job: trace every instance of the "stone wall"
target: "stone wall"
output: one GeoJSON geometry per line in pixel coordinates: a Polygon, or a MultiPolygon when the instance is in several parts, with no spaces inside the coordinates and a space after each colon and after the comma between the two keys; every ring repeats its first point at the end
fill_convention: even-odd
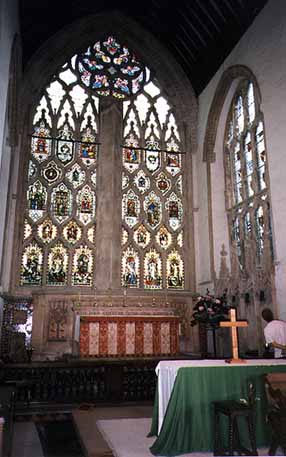
{"type": "Polygon", "coordinates": [[[284,101],[286,85],[286,60],[285,56],[286,36],[286,3],[282,0],[268,3],[219,69],[199,98],[199,120],[197,170],[197,203],[199,210],[196,228],[199,257],[197,261],[198,284],[202,285],[208,281],[214,281],[214,273],[218,274],[220,258],[219,253],[223,242],[229,252],[229,243],[225,210],[224,189],[224,173],[222,155],[225,122],[231,99],[238,82],[234,75],[224,102],[217,127],[217,133],[214,148],[210,148],[208,153],[213,155],[211,164],[203,162],[204,141],[210,127],[207,123],[210,109],[217,88],[225,71],[230,67],[238,65],[247,67],[256,78],[261,95],[261,110],[264,116],[266,143],[270,180],[270,195],[272,207],[273,229],[275,257],[275,282],[277,302],[277,315],[282,318],[286,317],[285,297],[286,293],[286,241],[285,237],[286,223],[286,189],[283,184],[286,178],[286,167],[282,166],[285,159],[285,129],[286,105],[284,101]],[[211,192],[212,221],[208,218],[211,192]],[[208,255],[213,243],[213,258],[208,259],[208,255]],[[208,179],[208,172],[212,182],[208,179]]]}

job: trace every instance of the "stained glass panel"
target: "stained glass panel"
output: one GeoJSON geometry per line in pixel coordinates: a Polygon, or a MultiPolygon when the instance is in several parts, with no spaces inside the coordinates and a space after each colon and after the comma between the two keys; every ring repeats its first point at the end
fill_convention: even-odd
{"type": "Polygon", "coordinates": [[[75,66],[77,72],[83,85],[95,91],[98,95],[103,96],[111,95],[116,98],[124,98],[128,96],[137,94],[145,84],[147,75],[146,68],[126,46],[118,43],[115,37],[110,36],[103,41],[98,41],[84,52],[76,57],[75,66]]]}
{"type": "Polygon", "coordinates": [[[48,218],[43,221],[43,223],[38,226],[38,235],[42,242],[46,244],[49,243],[56,238],[57,234],[57,228],[53,223],[50,218],[48,218]]]}
{"type": "Polygon", "coordinates": [[[39,126],[35,128],[34,133],[32,137],[31,144],[31,152],[34,157],[38,162],[42,162],[46,160],[51,154],[52,141],[50,138],[50,130],[47,128],[44,120],[42,120],[39,126]]]}
{"type": "Polygon", "coordinates": [[[141,224],[134,232],[134,240],[135,242],[139,247],[144,249],[149,243],[151,238],[150,232],[147,230],[143,224],[141,224]]]}
{"type": "Polygon", "coordinates": [[[51,248],[48,257],[47,283],[49,285],[57,286],[61,286],[66,285],[67,279],[68,257],[67,250],[59,241],[55,246],[51,248]]]}
{"type": "Polygon", "coordinates": [[[71,215],[72,205],[72,196],[71,192],[64,183],[60,183],[57,187],[53,189],[51,196],[51,204],[52,214],[57,221],[61,223],[67,219],[71,215]]]}
{"type": "Polygon", "coordinates": [[[28,213],[30,218],[35,222],[39,220],[44,214],[46,210],[47,198],[47,193],[46,189],[38,179],[35,183],[29,186],[27,194],[28,206],[29,210],[28,213]]]}
{"type": "Polygon", "coordinates": [[[85,171],[81,169],[80,165],[77,163],[76,162],[66,174],[66,177],[75,189],[83,184],[85,180],[86,175],[85,171]]]}
{"type": "Polygon", "coordinates": [[[146,213],[147,217],[147,222],[149,226],[153,229],[157,227],[160,223],[162,218],[162,206],[160,198],[152,191],[149,195],[145,197],[144,202],[144,209],[146,213]]]}
{"type": "Polygon", "coordinates": [[[150,180],[148,176],[147,177],[143,170],[140,170],[137,174],[134,179],[134,181],[139,192],[143,194],[144,193],[150,188],[150,180]]]}
{"type": "Polygon", "coordinates": [[[167,193],[170,190],[171,186],[171,180],[167,178],[167,177],[165,173],[160,173],[158,177],[156,179],[156,184],[157,188],[161,191],[163,195],[167,193]]]}
{"type": "Polygon", "coordinates": [[[95,210],[96,208],[95,195],[94,193],[88,185],[86,185],[83,189],[78,192],[77,197],[77,215],[79,219],[82,223],[86,225],[90,222],[95,218],[95,210]]]}
{"type": "Polygon", "coordinates": [[[144,258],[144,289],[162,289],[162,262],[160,254],[154,249],[150,249],[146,254],[144,258]]]}
{"type": "Polygon", "coordinates": [[[139,264],[139,258],[138,254],[134,249],[129,247],[123,252],[122,259],[122,286],[134,288],[135,287],[139,287],[139,279],[140,275],[139,264]]]}
{"type": "Polygon", "coordinates": [[[63,128],[59,133],[59,134],[56,147],[56,156],[61,163],[65,166],[69,164],[73,159],[74,155],[74,148],[73,133],[69,126],[68,122],[66,122],[63,127],[63,128]]]}
{"type": "Polygon", "coordinates": [[[167,287],[170,288],[178,289],[182,289],[184,285],[184,267],[183,262],[180,255],[176,250],[172,250],[172,252],[168,255],[167,260],[167,287]]]}
{"type": "Polygon", "coordinates": [[[47,164],[47,165],[41,172],[43,177],[48,184],[50,185],[57,181],[57,180],[61,178],[62,174],[62,172],[61,170],[54,161],[52,161],[47,164]]]}
{"type": "Polygon", "coordinates": [[[33,241],[24,249],[22,257],[21,274],[21,285],[38,286],[42,284],[42,276],[43,258],[43,254],[42,250],[37,243],[33,241]]]}
{"type": "Polygon", "coordinates": [[[75,250],[73,261],[72,284],[78,286],[91,286],[92,284],[93,262],[93,258],[91,249],[86,246],[81,246],[75,250]]]}
{"type": "Polygon", "coordinates": [[[81,139],[80,147],[79,151],[79,155],[83,163],[88,167],[95,164],[97,159],[97,157],[98,145],[94,143],[96,143],[96,139],[95,135],[90,127],[87,127],[85,131],[83,133],[81,139]]]}
{"type": "Polygon", "coordinates": [[[72,220],[68,222],[68,223],[63,229],[63,235],[67,242],[73,245],[74,244],[76,243],[80,240],[82,235],[82,231],[78,224],[73,220],[72,220]]]}
{"type": "Polygon", "coordinates": [[[122,204],[122,211],[124,220],[128,226],[132,228],[138,221],[139,220],[140,208],[140,201],[137,195],[131,190],[130,190],[125,194],[123,195],[122,204]]]}
{"type": "Polygon", "coordinates": [[[169,226],[174,230],[176,230],[181,226],[183,217],[183,208],[182,203],[179,197],[174,193],[172,193],[168,198],[166,202],[166,207],[168,214],[169,226]]]}
{"type": "Polygon", "coordinates": [[[146,141],[146,147],[148,148],[145,152],[145,161],[147,169],[152,173],[154,173],[159,169],[161,160],[161,156],[159,150],[159,143],[153,139],[152,140],[146,141]]]}
{"type": "Polygon", "coordinates": [[[169,248],[172,242],[172,237],[170,233],[164,225],[160,227],[160,228],[156,235],[156,239],[157,243],[160,247],[160,248],[165,249],[165,250],[169,248]]]}

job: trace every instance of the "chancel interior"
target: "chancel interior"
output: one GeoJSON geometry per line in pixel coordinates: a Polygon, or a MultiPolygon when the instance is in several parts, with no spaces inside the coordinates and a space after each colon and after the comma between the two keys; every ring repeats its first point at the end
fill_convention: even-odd
{"type": "MultiPolygon", "coordinates": [[[[71,418],[63,416],[81,406],[94,415],[91,405],[110,406],[93,419],[151,416],[156,389],[159,362],[185,364],[194,360],[230,360],[237,348],[237,361],[266,360],[262,310],[270,307],[276,319],[286,319],[286,167],[285,163],[286,75],[286,3],[282,0],[200,0],[173,2],[152,0],[145,3],[81,0],[39,2],[20,0],[2,0],[0,7],[0,140],[0,250],[1,374],[3,398],[13,397],[13,410],[3,403],[4,431],[4,455],[23,456],[14,435],[23,436],[17,417],[28,423],[44,423],[48,411],[64,422],[63,434],[73,434],[71,418]],[[236,308],[236,319],[247,323],[237,331],[220,327],[218,321],[192,324],[194,309],[199,296],[222,300],[227,309],[236,308]]],[[[47,429],[38,424],[37,430],[44,456],[53,457],[47,437],[56,435],[52,420],[47,429]]],[[[101,455],[100,435],[98,431],[90,447],[84,444],[86,455],[101,455]]],[[[174,456],[181,451],[213,451],[212,447],[199,446],[172,450],[174,456]]],[[[258,444],[269,445],[262,432],[258,432],[258,444]]],[[[170,452],[155,443],[152,453],[170,452]]],[[[274,371],[285,371],[283,361],[275,365],[274,371]]],[[[234,376],[239,364],[228,366],[234,376]]]]}

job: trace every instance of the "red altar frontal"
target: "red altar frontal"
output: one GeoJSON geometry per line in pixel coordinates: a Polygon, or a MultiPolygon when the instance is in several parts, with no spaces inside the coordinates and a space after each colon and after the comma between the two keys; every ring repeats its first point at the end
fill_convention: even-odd
{"type": "Polygon", "coordinates": [[[81,316],[80,321],[80,357],[112,357],[176,355],[179,351],[179,318],[175,316],[144,316],[81,316]]]}

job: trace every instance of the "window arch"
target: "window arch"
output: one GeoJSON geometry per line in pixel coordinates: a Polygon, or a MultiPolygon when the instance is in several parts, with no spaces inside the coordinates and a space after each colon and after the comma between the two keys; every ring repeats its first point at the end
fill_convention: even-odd
{"type": "MultiPolygon", "coordinates": [[[[118,127],[122,129],[122,142],[116,146],[122,155],[122,196],[115,192],[122,209],[122,249],[119,245],[118,253],[121,257],[121,286],[156,289],[167,288],[184,288],[183,224],[184,219],[182,143],[173,108],[149,70],[126,45],[121,45],[115,37],[108,36],[90,45],[85,51],[75,55],[58,70],[44,90],[33,116],[28,173],[28,181],[25,197],[25,214],[20,282],[21,286],[62,286],[72,288],[76,286],[96,287],[96,245],[101,242],[102,228],[98,229],[98,206],[102,196],[102,187],[98,185],[98,168],[104,159],[100,143],[105,140],[102,125],[102,108],[107,98],[113,99],[122,115],[118,127]]],[[[108,178],[100,175],[101,181],[108,178]]]]}
{"type": "Polygon", "coordinates": [[[256,88],[252,82],[245,79],[239,85],[234,95],[229,111],[226,125],[224,149],[226,188],[226,206],[231,236],[230,237],[238,266],[241,272],[246,271],[246,245],[254,242],[256,255],[255,262],[257,266],[262,266],[265,258],[269,256],[273,261],[272,236],[270,214],[269,181],[267,167],[267,159],[263,116],[260,110],[259,98],[256,94],[256,88]]]}

